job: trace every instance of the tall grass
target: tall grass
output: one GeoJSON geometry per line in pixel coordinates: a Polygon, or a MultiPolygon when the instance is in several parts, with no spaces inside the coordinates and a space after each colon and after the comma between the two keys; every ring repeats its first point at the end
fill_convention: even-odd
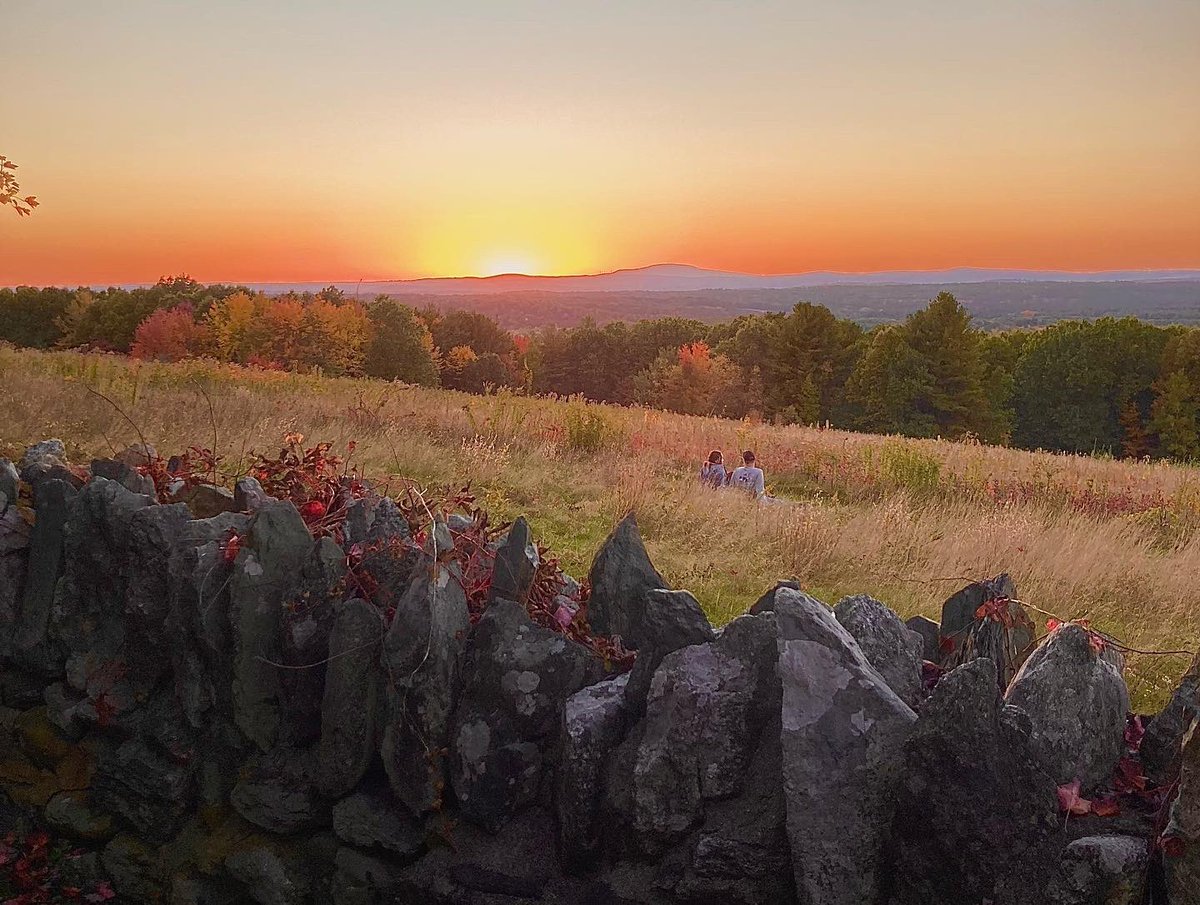
{"type": "MultiPolygon", "coordinates": [[[[0,350],[0,455],[16,455],[32,440],[59,435],[75,460],[110,454],[137,438],[126,417],[85,390],[86,385],[110,397],[164,454],[216,441],[229,475],[241,471],[251,450],[271,451],[289,431],[355,448],[354,462],[370,475],[400,474],[428,485],[470,482],[482,501],[501,518],[528,513],[541,539],[555,547],[569,570],[583,575],[605,533],[624,512],[635,509],[655,562],[674,584],[692,589],[716,622],[733,618],[777,578],[795,577],[829,603],[850,593],[871,593],[903,613],[937,616],[941,601],[966,581],[1008,570],[1029,605],[1062,618],[1082,618],[1141,649],[1189,649],[1200,645],[1200,469],[1155,462],[1124,462],[931,440],[915,440],[669,414],[657,411],[501,394],[484,397],[392,384],[250,370],[204,361],[172,365],[138,364],[118,356],[0,350]],[[700,459],[711,449],[755,449],[771,489],[789,502],[761,507],[739,494],[702,490],[695,479],[700,459]]],[[[1162,700],[1186,657],[1131,656],[1130,685],[1143,707],[1162,700]]]]}

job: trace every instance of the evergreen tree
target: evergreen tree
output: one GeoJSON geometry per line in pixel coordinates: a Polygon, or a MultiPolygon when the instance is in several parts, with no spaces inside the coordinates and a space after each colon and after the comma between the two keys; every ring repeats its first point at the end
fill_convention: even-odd
{"type": "Polygon", "coordinates": [[[920,359],[929,375],[926,392],[915,400],[917,417],[932,419],[941,434],[954,439],[971,432],[985,439],[994,439],[997,433],[997,425],[984,384],[979,332],[972,328],[970,315],[950,292],[941,292],[923,309],[909,316],[904,325],[905,340],[920,359]]]}
{"type": "Polygon", "coordinates": [[[838,420],[844,403],[843,386],[854,365],[856,346],[862,334],[861,328],[851,322],[838,320],[827,308],[809,303],[798,303],[789,316],[780,321],[777,329],[770,338],[764,370],[764,402],[768,414],[805,423],[813,423],[827,419],[838,420]]]}
{"type": "Polygon", "coordinates": [[[847,383],[846,394],[852,409],[852,426],[860,430],[879,433],[896,433],[908,436],[929,437],[936,434],[938,426],[931,413],[921,411],[920,403],[932,394],[932,379],[924,360],[906,341],[903,329],[897,326],[884,326],[872,331],[867,349],[858,362],[847,383]]]}
{"type": "Polygon", "coordinates": [[[1157,435],[1160,451],[1173,458],[1188,461],[1200,459],[1200,393],[1181,369],[1164,377],[1157,386],[1158,393],[1152,408],[1150,427],[1157,435]]]}

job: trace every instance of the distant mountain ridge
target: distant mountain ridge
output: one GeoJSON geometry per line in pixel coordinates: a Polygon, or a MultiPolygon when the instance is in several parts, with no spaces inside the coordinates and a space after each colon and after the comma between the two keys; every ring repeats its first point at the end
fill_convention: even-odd
{"type": "MultiPolygon", "coordinates": [[[[1075,272],[963,267],[939,270],[846,273],[823,271],[776,275],[762,275],[706,269],[687,264],[658,264],[603,273],[555,276],[519,274],[505,274],[483,277],[449,277],[353,282],[335,281],[331,284],[347,292],[396,295],[475,295],[517,292],[671,292],[709,290],[785,289],[821,286],[862,285],[967,284],[989,282],[1094,282],[1200,280],[1200,269],[1075,272]]],[[[317,290],[330,283],[301,282],[293,283],[248,283],[251,288],[271,292],[317,290]]]]}

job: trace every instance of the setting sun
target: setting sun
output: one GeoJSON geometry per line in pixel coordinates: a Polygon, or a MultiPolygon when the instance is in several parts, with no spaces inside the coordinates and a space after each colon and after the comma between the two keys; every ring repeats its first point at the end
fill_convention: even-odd
{"type": "Polygon", "coordinates": [[[544,264],[532,255],[520,252],[503,251],[486,255],[480,262],[477,269],[476,276],[491,276],[503,274],[536,274],[545,272],[544,264]]]}

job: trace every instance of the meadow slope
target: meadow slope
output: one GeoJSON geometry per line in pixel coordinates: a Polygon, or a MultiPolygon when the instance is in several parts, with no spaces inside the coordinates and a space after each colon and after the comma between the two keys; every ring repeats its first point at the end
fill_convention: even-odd
{"type": "MultiPolygon", "coordinates": [[[[204,361],[161,366],[107,355],[0,350],[0,455],[18,456],[27,442],[61,436],[74,460],[109,454],[143,435],[166,456],[190,446],[216,447],[230,478],[243,468],[251,451],[274,452],[287,432],[332,442],[340,453],[354,440],[352,463],[370,477],[412,480],[425,487],[468,483],[497,518],[528,514],[537,536],[558,554],[569,572],[582,576],[605,533],[624,512],[634,508],[654,561],[675,585],[693,590],[716,623],[739,614],[777,578],[796,577],[815,595],[831,603],[847,593],[870,593],[907,616],[920,612],[937,618],[942,600],[966,581],[1008,570],[1036,620],[1082,618],[1140,650],[1188,650],[1200,646],[1200,468],[1037,453],[963,443],[907,439],[667,414],[650,410],[506,395],[484,397],[387,383],[248,370],[204,361]],[[772,491],[788,502],[762,507],[736,494],[702,490],[694,479],[699,460],[711,448],[734,451],[755,447],[772,491]]],[[[1130,679],[1135,699],[1145,707],[1160,701],[1188,661],[1186,655],[1131,654],[1130,679]]]]}

